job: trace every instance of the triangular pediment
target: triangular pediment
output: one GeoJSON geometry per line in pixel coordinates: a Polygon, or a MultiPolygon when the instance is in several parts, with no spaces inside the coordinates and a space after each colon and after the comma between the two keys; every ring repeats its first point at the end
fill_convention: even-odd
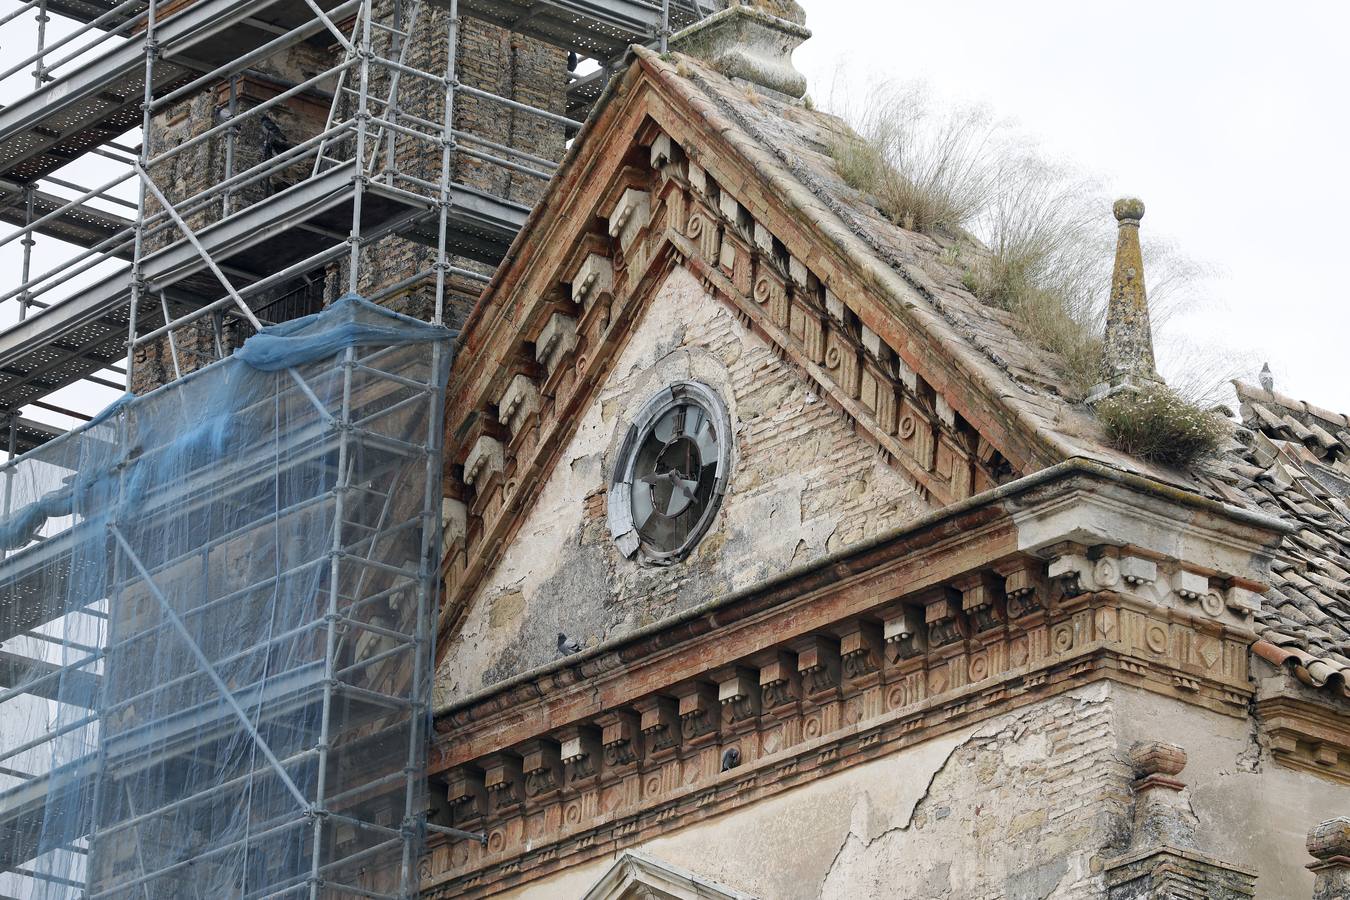
{"type": "Polygon", "coordinates": [[[752,896],[722,886],[688,871],[642,853],[626,850],[580,900],[753,900],[752,896]]]}
{"type": "MultiPolygon", "coordinates": [[[[867,249],[833,209],[764,144],[764,135],[736,124],[703,88],[713,76],[636,49],[632,66],[614,82],[467,323],[447,403],[447,594],[441,622],[439,654],[444,659],[474,607],[477,627],[526,614],[512,587],[530,580],[502,563],[517,543],[549,526],[542,511],[592,467],[608,466],[623,433],[621,418],[634,415],[647,395],[679,373],[661,371],[658,347],[684,351],[675,334],[690,335],[690,323],[719,316],[738,353],[750,348],[783,370],[783,396],[812,397],[849,436],[849,444],[831,450],[841,459],[864,454],[912,495],[903,515],[956,502],[1080,452],[1041,421],[1062,411],[1031,388],[1027,365],[989,351],[989,322],[966,322],[986,338],[971,341],[951,330],[952,307],[934,314],[924,284],[867,249]],[[599,430],[602,453],[578,453],[575,442],[588,429],[599,430]],[[618,384],[646,366],[649,384],[618,384]]],[[[601,582],[623,579],[606,565],[574,559],[562,583],[579,602],[609,602],[601,582]]],[[[611,610],[630,630],[685,606],[663,602],[680,591],[672,584],[643,583],[653,600],[647,610],[611,610]]],[[[593,529],[607,533],[604,471],[589,471],[591,493],[567,500],[594,517],[593,529]]],[[[486,683],[548,660],[533,653],[507,652],[476,674],[486,683]]],[[[835,548],[826,539],[806,557],[758,555],[780,569],[823,557],[835,548]]],[[[547,651],[553,622],[566,633],[566,616],[554,615],[533,641],[547,651]]],[[[739,587],[724,578],[701,585],[704,597],[739,587]]],[[[572,635],[592,644],[617,632],[572,635]]],[[[881,492],[876,476],[856,490],[881,492]]]]}

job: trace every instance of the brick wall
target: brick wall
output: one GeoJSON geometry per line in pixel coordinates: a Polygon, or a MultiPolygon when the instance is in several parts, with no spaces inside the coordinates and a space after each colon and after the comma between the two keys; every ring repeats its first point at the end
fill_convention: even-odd
{"type": "Polygon", "coordinates": [[[911,482],[894,469],[764,341],[747,330],[686,271],[679,268],[656,294],[592,408],[587,411],[514,541],[474,602],[463,629],[447,652],[437,686],[443,698],[459,695],[556,658],[556,632],[563,631],[585,645],[597,643],[862,540],[928,510],[911,482]],[[696,380],[712,386],[727,403],[735,436],[731,481],[721,509],[701,543],[683,563],[669,567],[642,566],[620,555],[608,533],[603,496],[620,442],[633,415],[653,393],[678,380],[696,380]]]}
{"type": "MultiPolygon", "coordinates": [[[[563,112],[567,52],[471,18],[463,17],[457,51],[460,79],[471,86],[556,112],[563,112]]],[[[456,102],[455,127],[542,157],[559,160],[566,147],[562,128],[490,101],[459,95],[456,102]]],[[[328,112],[328,102],[318,93],[289,100],[266,114],[276,129],[265,128],[257,118],[241,124],[235,138],[233,172],[242,171],[281,149],[320,132],[328,112]]],[[[236,101],[243,112],[292,84],[307,79],[340,60],[339,48],[305,42],[261,62],[240,79],[236,101]]],[[[225,179],[226,141],[223,136],[202,143],[154,168],[151,174],[168,197],[177,203],[225,179]]],[[[358,290],[365,295],[430,269],[435,262],[435,247],[390,236],[362,250],[358,290]]],[[[229,103],[229,86],[223,83],[159,115],[152,124],[151,153],[160,153],[219,123],[229,103]]],[[[542,194],[544,182],[483,161],[462,156],[453,161],[453,177],[479,189],[528,205],[542,194]]],[[[438,75],[446,71],[448,14],[426,5],[411,29],[403,59],[410,66],[438,75]]],[[[402,136],[369,145],[385,160],[391,145],[399,171],[429,182],[437,182],[442,168],[438,133],[435,143],[402,136]]],[[[397,106],[434,123],[442,121],[444,109],[444,85],[406,75],[400,77],[397,106]]],[[[208,320],[177,331],[180,370],[187,372],[216,359],[216,331],[208,320]]],[[[167,340],[138,350],[134,386],[141,393],[173,378],[173,365],[167,340]]],[[[287,168],[232,195],[232,212],[306,177],[313,160],[287,168]]],[[[434,308],[434,277],[428,277],[387,298],[386,304],[400,312],[429,320],[434,308]]],[[[477,296],[479,284],[463,278],[451,278],[447,287],[446,320],[453,328],[463,321],[477,296]]],[[[348,291],[346,260],[329,267],[317,289],[329,301],[348,291]]],[[[409,5],[386,0],[376,5],[379,19],[409,29],[409,5]]],[[[377,54],[398,59],[400,50],[390,32],[375,29],[372,40],[377,54]]],[[[187,217],[189,225],[197,230],[221,218],[225,208],[216,203],[187,217]]],[[[372,66],[370,96],[389,97],[390,70],[372,66]]],[[[227,352],[248,335],[248,330],[227,324],[221,334],[227,352]]],[[[147,253],[181,237],[175,228],[156,235],[147,245],[147,253]]],[[[491,267],[454,258],[451,263],[490,275],[491,267]]],[[[342,115],[355,114],[355,100],[344,94],[342,115]]],[[[255,307],[278,299],[280,294],[257,298],[255,307]]],[[[398,186],[430,194],[430,189],[405,183],[398,186]]],[[[339,151],[349,158],[353,148],[350,143],[339,151]]],[[[384,105],[375,101],[371,111],[382,112],[384,105]]]]}

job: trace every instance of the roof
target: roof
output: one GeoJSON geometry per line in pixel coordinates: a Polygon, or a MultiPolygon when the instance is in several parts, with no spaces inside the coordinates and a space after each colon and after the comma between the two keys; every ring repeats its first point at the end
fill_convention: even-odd
{"type": "Polygon", "coordinates": [[[1268,661],[1290,667],[1303,682],[1320,687],[1331,687],[1350,698],[1345,682],[1350,666],[1350,417],[1236,381],[1241,417],[1237,447],[1211,467],[1211,478],[1221,491],[1246,500],[1293,527],[1277,552],[1271,585],[1255,618],[1263,645],[1256,648],[1268,661]]]}
{"type": "Polygon", "coordinates": [[[933,315],[918,319],[946,346],[970,362],[969,372],[1023,412],[1022,417],[1065,457],[1083,456],[1183,486],[1240,508],[1264,510],[1292,526],[1274,566],[1275,578],[1255,618],[1263,657],[1290,666],[1301,679],[1316,686],[1331,684],[1350,696],[1345,679],[1350,676],[1350,417],[1238,383],[1243,419],[1235,439],[1217,457],[1187,473],[1157,467],[1109,447],[1099,422],[1084,403],[1073,400],[1049,353],[1020,335],[1010,314],[979,300],[963,283],[965,269],[956,256],[957,239],[904,230],[885,217],[868,198],[846,184],[836,170],[829,147],[848,127],[834,116],[727,79],[700,61],[677,53],[663,59],[638,48],[639,56],[697,99],[710,100],[744,138],[770,154],[772,163],[809,193],[808,201],[828,208],[873,257],[907,281],[929,303],[933,315]]]}
{"type": "Polygon", "coordinates": [[[721,136],[756,159],[765,177],[787,187],[780,196],[807,216],[837,220],[823,223],[820,230],[837,243],[850,245],[858,265],[883,270],[887,278],[875,278],[881,293],[889,295],[897,315],[923,329],[962,364],[968,377],[1011,408],[1024,427],[1049,448],[1046,465],[1079,455],[1192,489],[1204,489],[1186,473],[1155,466],[1110,447],[1100,423],[1084,403],[1072,398],[1072,390],[1053,365],[1053,354],[1019,335],[1012,314],[980,300],[965,285],[969,254],[983,252],[969,237],[949,237],[907,230],[891,222],[867,196],[847,184],[838,173],[830,148],[849,128],[840,118],[777,94],[726,77],[701,60],[675,51],[663,56],[637,46],[633,51],[651,72],[711,118],[722,119],[721,136]],[[896,275],[908,290],[895,290],[896,275]]]}

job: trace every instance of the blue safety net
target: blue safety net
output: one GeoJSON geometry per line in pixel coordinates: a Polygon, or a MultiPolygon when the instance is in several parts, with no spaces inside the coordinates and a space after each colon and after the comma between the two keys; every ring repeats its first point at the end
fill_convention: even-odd
{"type": "Polygon", "coordinates": [[[413,895],[427,805],[425,768],[440,535],[441,408],[454,334],[349,295],[318,314],[262,330],[231,356],[144,396],[125,396],[93,421],[0,468],[0,895],[17,897],[240,898],[355,894],[413,895]]]}

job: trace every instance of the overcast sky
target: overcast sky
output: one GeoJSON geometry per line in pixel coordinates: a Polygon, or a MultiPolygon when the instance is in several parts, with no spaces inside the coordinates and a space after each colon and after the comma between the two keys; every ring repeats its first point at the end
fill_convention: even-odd
{"type": "Polygon", "coordinates": [[[1344,40],[1350,25],[1350,3],[1300,0],[1275,6],[1240,0],[1140,0],[1113,4],[1063,0],[955,0],[923,3],[892,0],[801,0],[814,35],[794,57],[819,98],[841,77],[858,90],[874,79],[921,80],[948,101],[987,103],[997,115],[1011,118],[1051,155],[1071,161],[1100,177],[1112,195],[1136,194],[1146,202],[1145,230],[1167,238],[1217,273],[1204,291],[1212,301],[1169,322],[1169,333],[1196,344],[1213,345],[1256,363],[1269,359],[1280,392],[1350,413],[1350,382],[1344,367],[1348,290],[1345,216],[1350,215],[1350,183],[1346,176],[1348,69],[1344,40]]]}

